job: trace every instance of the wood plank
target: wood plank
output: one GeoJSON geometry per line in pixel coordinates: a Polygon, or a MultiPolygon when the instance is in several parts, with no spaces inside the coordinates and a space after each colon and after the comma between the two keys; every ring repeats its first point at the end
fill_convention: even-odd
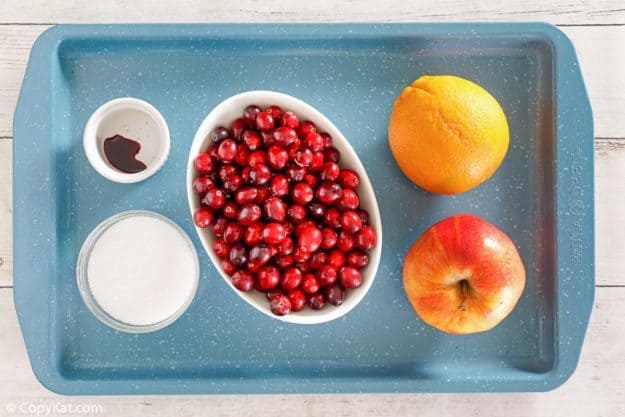
{"type": "Polygon", "coordinates": [[[11,146],[13,141],[9,140],[0,140],[0,287],[12,285],[13,271],[12,242],[12,164],[11,158],[12,152],[11,146]]]}
{"type": "Polygon", "coordinates": [[[30,368],[14,310],[11,289],[0,289],[0,355],[0,391],[5,402],[0,404],[1,410],[9,403],[50,404],[58,401],[64,404],[99,404],[103,410],[102,415],[134,416],[146,413],[157,415],[196,415],[199,410],[210,410],[210,415],[273,416],[279,410],[279,414],[348,416],[352,415],[378,417],[385,416],[416,415],[423,417],[435,417],[451,415],[526,417],[625,416],[623,396],[625,392],[625,345],[622,341],[622,333],[625,326],[625,288],[599,288],[579,367],[570,380],[561,387],[548,393],[498,394],[379,394],[363,396],[353,395],[192,396],[170,397],[62,397],[49,392],[37,382],[30,368]]]}
{"type": "MultiPolygon", "coordinates": [[[[595,197],[596,217],[596,285],[625,285],[625,259],[622,255],[622,250],[625,246],[625,228],[613,226],[622,223],[622,204],[615,204],[615,196],[625,196],[625,140],[615,140],[599,139],[595,143],[596,155],[595,159],[596,185],[595,197]]],[[[0,265],[0,286],[12,286],[11,226],[11,214],[12,210],[11,195],[11,140],[0,140],[0,167],[8,167],[0,169],[0,256],[5,264],[0,265]]]]}
{"type": "MultiPolygon", "coordinates": [[[[576,46],[594,111],[596,136],[612,138],[625,136],[625,119],[620,111],[625,107],[625,95],[619,93],[625,90],[625,79],[622,75],[622,68],[625,68],[625,48],[619,48],[618,45],[625,45],[625,26],[611,27],[603,26],[599,27],[568,27],[562,28],[573,41],[576,46]]],[[[13,25],[0,26],[0,137],[12,136],[12,122],[13,114],[30,49],[37,36],[47,28],[47,26],[13,25]]]]}
{"type": "Polygon", "coordinates": [[[186,22],[209,21],[247,21],[251,22],[268,21],[290,22],[313,21],[459,21],[487,20],[494,21],[508,20],[529,21],[535,20],[550,21],[558,24],[625,23],[625,9],[621,0],[599,0],[589,3],[584,0],[511,0],[499,2],[449,0],[423,0],[417,3],[400,0],[350,2],[293,0],[283,3],[278,7],[272,7],[267,3],[254,0],[240,0],[235,3],[194,0],[159,1],[156,8],[152,0],[135,0],[131,6],[123,0],[100,2],[95,6],[88,0],[32,0],[5,2],[0,19],[1,23],[96,22],[186,22]]]}

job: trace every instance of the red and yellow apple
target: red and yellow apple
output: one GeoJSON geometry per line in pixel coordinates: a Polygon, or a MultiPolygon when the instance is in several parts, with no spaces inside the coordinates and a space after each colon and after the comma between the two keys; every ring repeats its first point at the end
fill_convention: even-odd
{"type": "Polygon", "coordinates": [[[491,329],[499,323],[513,310],[525,287],[525,269],[515,245],[507,235],[495,226],[473,215],[463,214],[446,218],[427,229],[415,242],[406,255],[403,270],[403,281],[405,292],[417,315],[426,323],[449,334],[466,334],[483,332],[491,329]]]}

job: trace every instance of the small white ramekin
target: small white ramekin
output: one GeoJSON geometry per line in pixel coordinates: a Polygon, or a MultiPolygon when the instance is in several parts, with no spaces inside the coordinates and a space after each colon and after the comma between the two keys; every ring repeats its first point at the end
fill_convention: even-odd
{"type": "Polygon", "coordinates": [[[158,171],[164,164],[168,156],[170,148],[170,136],[167,124],[160,112],[153,106],[145,101],[129,97],[124,97],[109,101],[100,106],[90,117],[84,129],[83,142],[85,153],[90,163],[96,171],[109,180],[120,183],[135,183],[147,179],[158,171]],[[140,161],[146,165],[146,169],[136,173],[125,173],[112,166],[108,161],[104,153],[103,144],[106,138],[120,135],[139,142],[141,149],[136,157],[140,161]]]}

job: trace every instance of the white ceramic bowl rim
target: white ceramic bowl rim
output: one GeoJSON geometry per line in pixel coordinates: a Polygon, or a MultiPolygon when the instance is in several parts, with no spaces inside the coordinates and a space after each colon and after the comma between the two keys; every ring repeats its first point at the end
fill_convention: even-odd
{"type": "Polygon", "coordinates": [[[286,94],[270,91],[250,91],[235,95],[223,101],[212,110],[203,121],[197,131],[190,149],[187,170],[187,193],[191,216],[200,205],[199,197],[193,192],[192,182],[196,174],[193,163],[196,155],[206,149],[210,143],[208,136],[211,130],[220,125],[227,125],[242,114],[243,109],[252,103],[262,107],[275,104],[288,111],[293,111],[302,120],[308,119],[316,123],[319,128],[332,136],[335,146],[341,153],[341,165],[355,170],[360,175],[361,183],[357,190],[361,200],[361,206],[369,212],[370,224],[377,232],[377,243],[375,248],[369,252],[370,260],[369,264],[363,271],[363,284],[358,288],[347,290],[344,303],[338,307],[327,305],[321,311],[308,309],[283,316],[272,315],[265,295],[255,291],[244,293],[234,287],[229,276],[221,268],[219,260],[212,248],[214,237],[212,230],[196,228],[200,239],[213,264],[227,284],[247,303],[268,316],[286,322],[301,324],[315,324],[327,322],[338,318],[350,312],[365,296],[371,287],[377,272],[381,256],[382,240],[382,226],[379,209],[373,188],[363,165],[352,147],[336,126],[318,110],[301,100],[286,94]]]}
{"type": "Polygon", "coordinates": [[[164,164],[168,157],[170,149],[170,135],[168,126],[162,114],[151,104],[143,100],[131,97],[122,97],[108,101],[95,110],[88,120],[83,133],[83,146],[87,157],[90,163],[96,171],[109,180],[120,183],[134,183],[142,181],[155,174],[164,164]],[[111,113],[125,109],[141,111],[155,121],[160,141],[160,151],[155,159],[148,163],[145,170],[135,173],[124,173],[113,168],[103,159],[103,154],[98,147],[97,135],[101,122],[111,113]]]}

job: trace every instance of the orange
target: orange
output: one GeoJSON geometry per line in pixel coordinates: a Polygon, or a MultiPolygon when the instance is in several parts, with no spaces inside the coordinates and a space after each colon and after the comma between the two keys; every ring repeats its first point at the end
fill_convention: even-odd
{"type": "Polygon", "coordinates": [[[416,184],[430,192],[442,194],[456,194],[469,190],[490,178],[503,161],[509,145],[509,129],[505,114],[496,99],[485,89],[473,82],[456,76],[440,75],[436,76],[423,76],[414,81],[412,85],[405,88],[395,101],[388,128],[389,144],[393,155],[403,173],[416,184]]]}

